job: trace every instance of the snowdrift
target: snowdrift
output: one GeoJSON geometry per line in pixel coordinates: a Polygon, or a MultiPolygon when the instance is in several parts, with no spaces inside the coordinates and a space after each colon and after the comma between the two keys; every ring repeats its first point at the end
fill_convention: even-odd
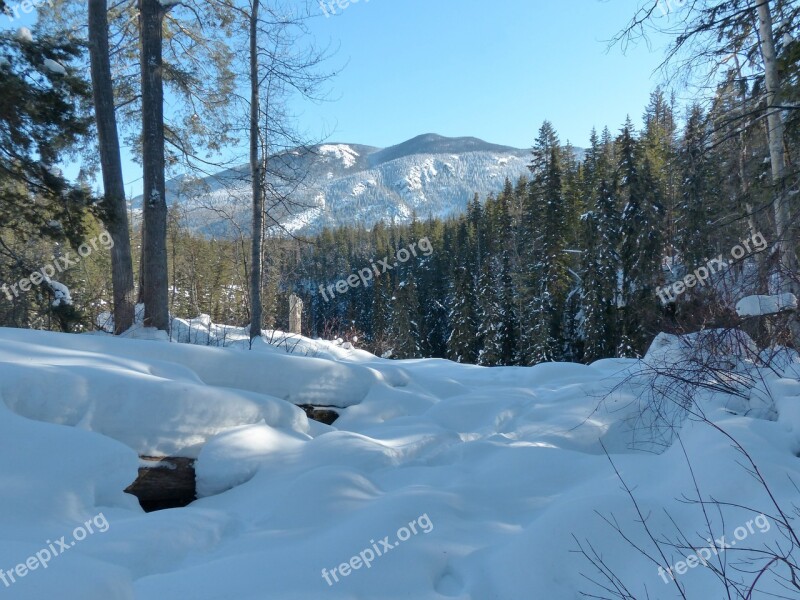
{"type": "MultiPolygon", "coordinates": [[[[676,538],[676,524],[696,549],[721,535],[739,546],[716,557],[729,563],[760,559],[756,551],[783,541],[768,494],[741,468],[742,455],[714,426],[676,414],[676,427],[667,444],[657,448],[642,445],[641,414],[653,397],[652,364],[679,364],[686,341],[662,335],[644,360],[603,360],[592,365],[544,364],[535,367],[487,369],[434,360],[392,362],[334,343],[302,339],[291,350],[263,343],[248,351],[240,331],[227,331],[228,347],[0,329],[0,434],[3,444],[0,496],[0,594],[16,599],[134,600],[377,599],[576,599],[604,578],[577,548],[593,548],[636,597],[677,598],[675,583],[621,537],[604,519],[617,523],[631,542],[654,551],[615,469],[630,488],[656,537],[676,538]],[[185,508],[145,514],[124,488],[136,478],[139,454],[196,457],[199,500],[185,508]],[[341,407],[341,417],[332,427],[308,421],[298,403],[341,407]],[[703,497],[734,503],[710,514],[711,533],[699,506],[682,499],[696,497],[698,488],[703,497]],[[78,539],[74,532],[102,513],[109,527],[78,539]],[[44,564],[34,557],[63,536],[68,548],[44,564]],[[763,511],[770,528],[751,525],[763,511]]],[[[752,383],[748,397],[708,389],[694,399],[710,423],[733,436],[753,457],[778,502],[789,510],[796,500],[800,446],[800,359],[787,350],[769,368],[730,345],[731,365],[752,383]]],[[[721,597],[718,579],[701,566],[671,571],[692,599],[721,597]]],[[[760,579],[753,599],[788,593],[769,573],[760,579]]],[[[690,552],[674,549],[659,561],[666,568],[687,560],[690,552]]],[[[186,341],[212,326],[185,322],[186,341]]],[[[744,582],[753,576],[733,571],[744,582]]]]}

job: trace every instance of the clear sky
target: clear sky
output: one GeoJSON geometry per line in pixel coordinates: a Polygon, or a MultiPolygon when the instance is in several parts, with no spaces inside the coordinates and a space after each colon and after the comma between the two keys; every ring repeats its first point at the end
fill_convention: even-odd
{"type": "Polygon", "coordinates": [[[663,58],[663,45],[650,49],[641,44],[624,54],[619,46],[608,50],[608,41],[629,22],[639,4],[633,0],[361,0],[342,11],[333,0],[337,15],[316,19],[311,26],[317,38],[341,44],[336,61],[350,61],[330,86],[336,101],[305,109],[302,122],[313,131],[332,130],[331,141],[356,142],[379,146],[393,145],[419,134],[431,132],[449,136],[471,135],[496,143],[529,148],[543,119],[551,120],[563,139],[585,147],[592,127],[619,129],[628,114],[638,123],[651,91],[660,81],[653,73],[663,58]]]}

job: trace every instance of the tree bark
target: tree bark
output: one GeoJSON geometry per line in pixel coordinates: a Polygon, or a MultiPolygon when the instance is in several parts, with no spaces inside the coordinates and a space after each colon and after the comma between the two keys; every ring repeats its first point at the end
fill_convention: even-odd
{"type": "MultiPolygon", "coordinates": [[[[797,257],[791,237],[791,217],[785,182],[784,124],[781,110],[776,102],[781,83],[776,57],[770,0],[763,0],[757,6],[762,59],[764,63],[765,77],[768,138],[773,185],[775,190],[773,205],[776,232],[776,243],[780,254],[779,258],[782,272],[780,276],[780,293],[790,292],[798,294],[798,287],[793,280],[797,270],[797,257]]],[[[792,321],[792,329],[795,345],[800,344],[800,323],[795,317],[792,321]]]]}
{"type": "Polygon", "coordinates": [[[250,341],[261,335],[262,313],[262,300],[261,289],[262,285],[263,219],[264,206],[262,165],[259,152],[260,90],[257,36],[258,28],[258,19],[260,0],[253,0],[252,9],[250,16],[250,85],[251,89],[250,110],[250,167],[252,183],[252,237],[250,287],[251,310],[250,341]]]}
{"type": "Polygon", "coordinates": [[[168,294],[168,269],[166,235],[167,211],[165,196],[165,167],[162,62],[162,27],[165,10],[158,0],[139,0],[141,57],[142,101],[142,114],[143,202],[142,285],[142,296],[145,306],[144,325],[165,331],[169,329],[168,294]]]}
{"type": "Polygon", "coordinates": [[[132,265],[130,235],[122,169],[119,139],[115,111],[109,52],[107,8],[106,0],[88,0],[89,47],[95,116],[98,133],[98,142],[104,189],[103,222],[113,241],[111,250],[113,301],[114,333],[118,335],[129,329],[134,323],[135,291],[132,265]]]}

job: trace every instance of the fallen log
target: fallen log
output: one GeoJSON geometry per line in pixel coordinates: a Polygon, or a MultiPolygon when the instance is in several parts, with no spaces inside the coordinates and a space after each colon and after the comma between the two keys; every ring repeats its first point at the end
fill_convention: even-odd
{"type": "MultiPolygon", "coordinates": [[[[137,479],[124,491],[137,497],[142,508],[147,512],[175,508],[185,507],[196,499],[196,477],[193,459],[181,457],[162,457],[142,456],[137,479]]],[[[340,416],[332,407],[323,407],[311,405],[299,405],[306,413],[309,418],[329,425],[335,422],[340,416]]]]}
{"type": "Polygon", "coordinates": [[[146,512],[150,512],[172,508],[185,507],[196,499],[196,482],[194,465],[195,459],[179,457],[158,457],[142,456],[137,479],[124,491],[137,497],[141,506],[146,512]]]}
{"type": "Polygon", "coordinates": [[[307,417],[313,420],[329,425],[333,424],[339,417],[339,413],[332,409],[337,407],[326,406],[324,407],[306,404],[307,405],[297,405],[306,412],[307,417]]]}

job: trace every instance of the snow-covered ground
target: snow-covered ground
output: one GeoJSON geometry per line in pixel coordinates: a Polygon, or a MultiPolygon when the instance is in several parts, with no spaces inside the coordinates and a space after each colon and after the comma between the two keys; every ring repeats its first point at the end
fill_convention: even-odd
{"type": "Polygon", "coordinates": [[[788,293],[773,295],[754,295],[748,296],[740,300],[736,305],[736,311],[739,316],[744,317],[758,316],[776,314],[788,310],[796,310],[798,306],[798,301],[794,294],[788,293]]]}
{"type": "MultiPolygon", "coordinates": [[[[592,365],[544,364],[535,367],[486,369],[439,360],[387,361],[342,344],[287,337],[279,347],[262,342],[247,350],[244,332],[199,319],[175,324],[175,344],[159,339],[115,339],[106,335],[69,335],[0,328],[0,598],[100,600],[285,600],[350,599],[573,600],[585,592],[615,598],[586,579],[605,580],[578,548],[593,549],[637,598],[680,598],[665,569],[670,566],[691,600],[726,598],[714,573],[684,551],[657,552],[614,468],[631,489],[654,537],[676,540],[678,527],[703,559],[711,537],[739,545],[708,560],[726,562],[731,577],[751,582],[756,575],[732,569],[749,558],[766,563],[754,550],[785,543],[769,496],[743,468],[743,455],[712,425],[688,418],[667,437],[672,444],[660,454],[647,445],[641,419],[658,393],[649,370],[680,359],[677,339],[661,335],[646,360],[603,360],[592,365]],[[145,514],[124,489],[137,477],[138,455],[196,456],[199,500],[185,508],[145,514]],[[344,407],[333,427],[309,421],[295,403],[344,407]],[[709,507],[710,533],[696,497],[732,504],[709,507]],[[650,561],[630,545],[634,543],[657,560],[650,561]],[[618,523],[629,544],[605,520],[618,523]]],[[[766,370],[741,355],[729,361],[754,381],[751,399],[707,391],[696,402],[713,424],[733,436],[751,454],[779,504],[790,514],[800,478],[800,358],[787,350],[766,370]]],[[[753,598],[796,597],[771,572],[761,576],[753,598]]],[[[129,337],[149,337],[140,329],[129,337]]]]}

